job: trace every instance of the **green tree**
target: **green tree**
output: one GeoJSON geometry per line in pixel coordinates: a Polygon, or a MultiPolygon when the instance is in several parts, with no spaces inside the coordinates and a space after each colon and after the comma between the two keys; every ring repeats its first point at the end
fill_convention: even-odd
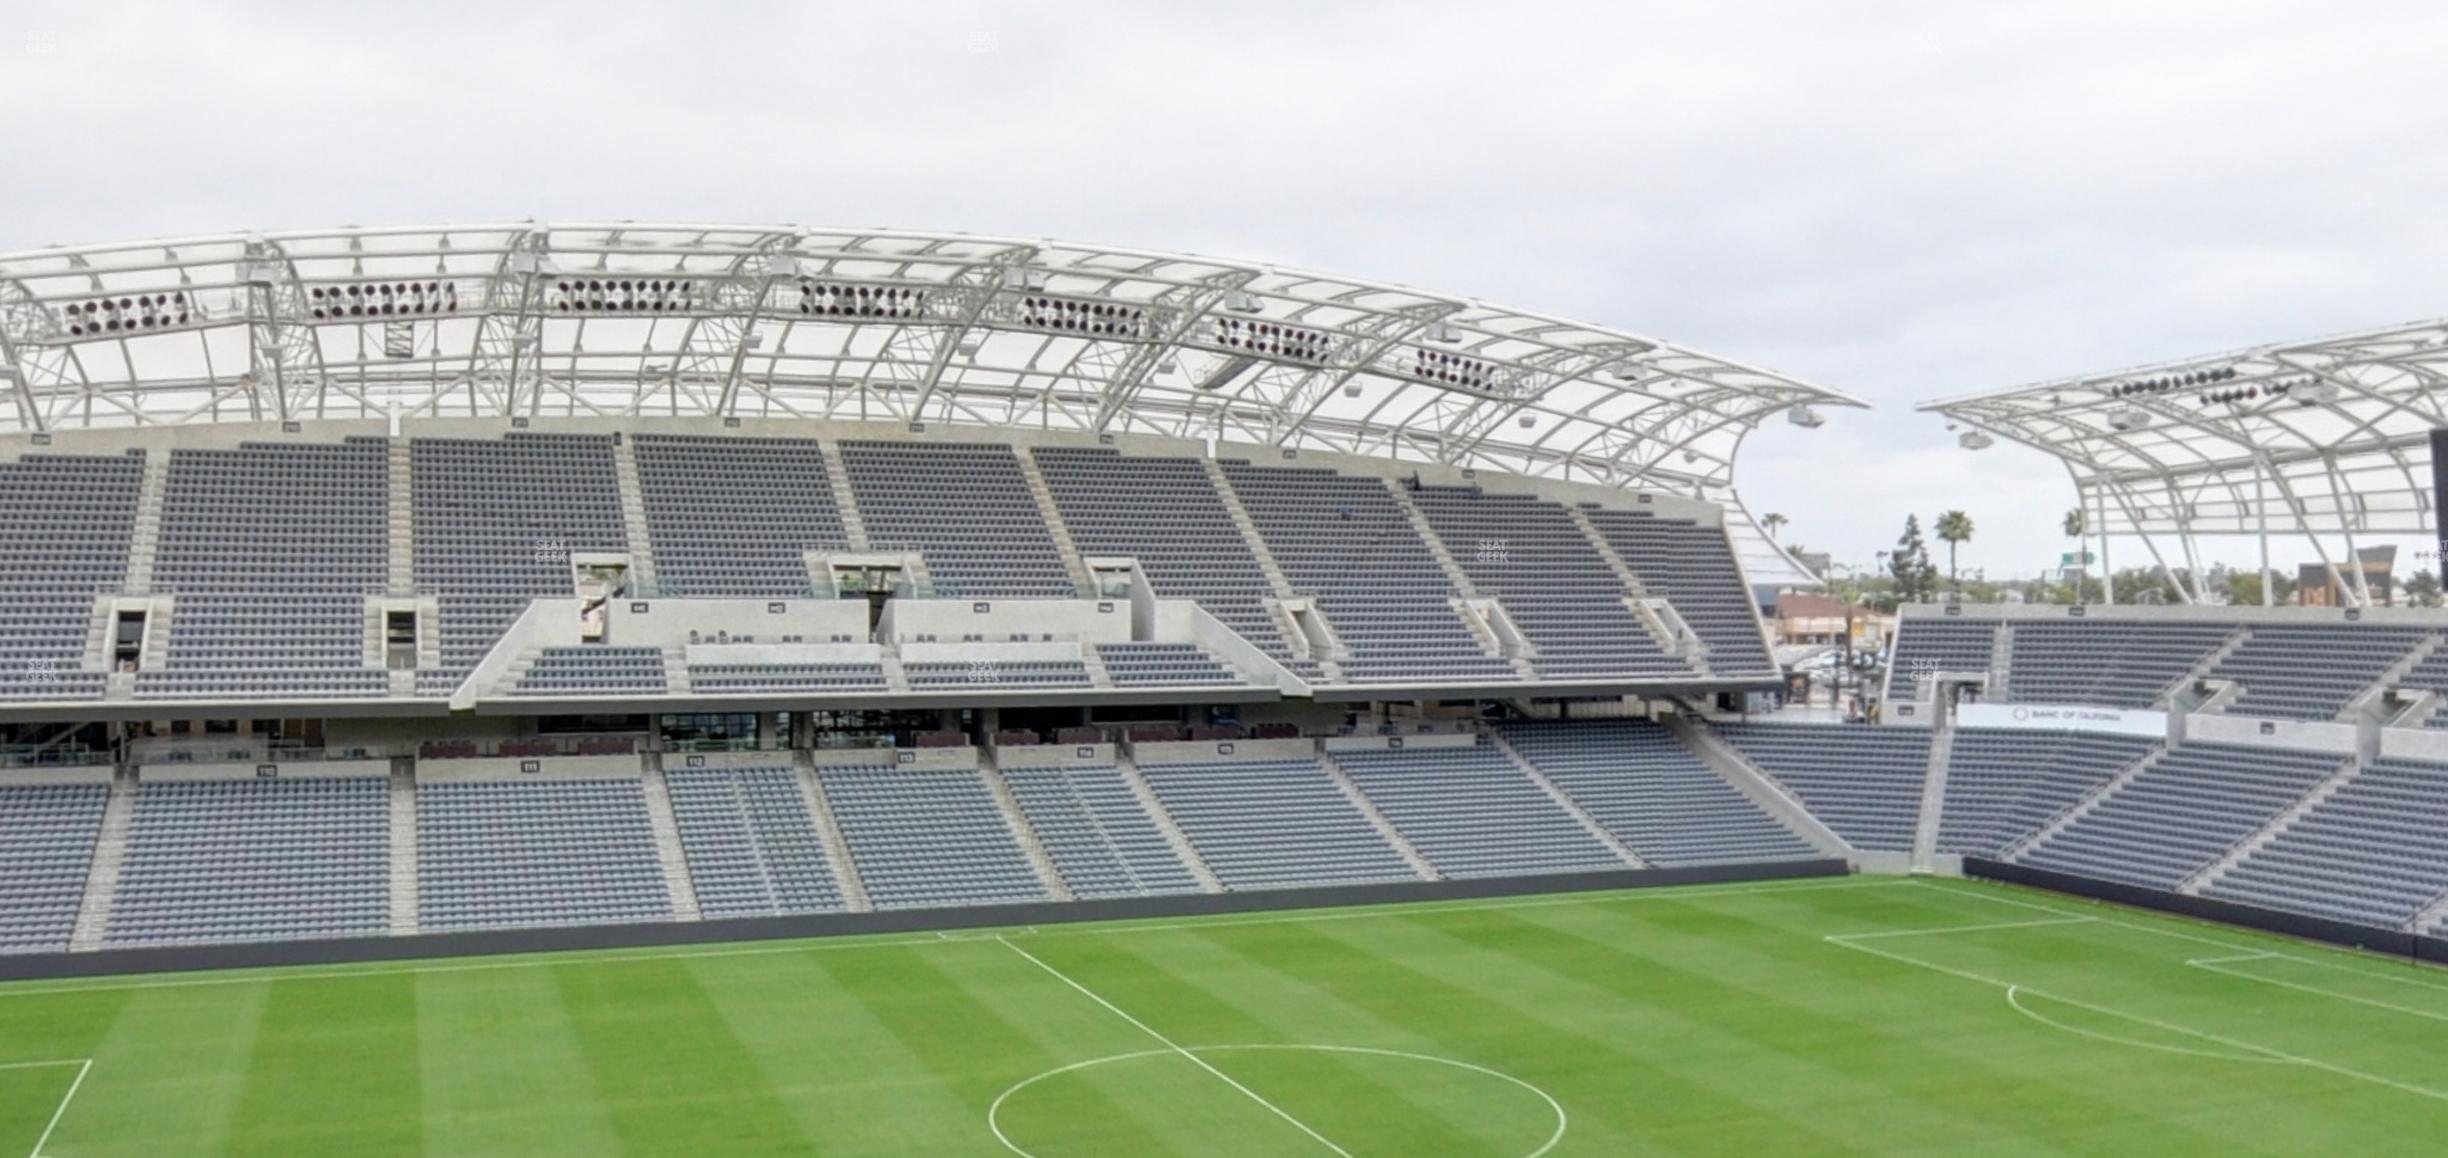
{"type": "Polygon", "coordinates": [[[1765,529],[1772,544],[1776,541],[1778,531],[1785,525],[1789,524],[1789,519],[1780,513],[1770,512],[1762,516],[1761,522],[1765,529]]]}
{"type": "Polygon", "coordinates": [[[2442,605],[2443,586],[2439,576],[2428,570],[2418,570],[2405,580],[2403,588],[2407,600],[2411,605],[2421,607],[2437,607],[2442,605]]]}
{"type": "MultiPolygon", "coordinates": [[[[2257,570],[2250,572],[2238,571],[2228,578],[2226,586],[2229,601],[2235,606],[2259,606],[2262,601],[2262,576],[2257,570]]],[[[2290,604],[2294,596],[2294,584],[2285,574],[2273,571],[2272,597],[2271,602],[2276,605],[2290,604]]]]}
{"type": "Polygon", "coordinates": [[[1961,594],[1961,587],[1957,572],[1957,550],[1959,545],[1969,540],[1974,534],[1974,522],[1963,510],[1950,510],[1940,514],[1935,522],[1935,531],[1938,537],[1947,544],[1949,553],[1948,578],[1950,588],[1957,593],[1961,594]]]}
{"type": "Polygon", "coordinates": [[[1935,568],[1929,559],[1917,516],[1908,514],[1904,530],[1889,558],[1889,567],[1899,601],[1926,600],[1935,591],[1935,568]]]}

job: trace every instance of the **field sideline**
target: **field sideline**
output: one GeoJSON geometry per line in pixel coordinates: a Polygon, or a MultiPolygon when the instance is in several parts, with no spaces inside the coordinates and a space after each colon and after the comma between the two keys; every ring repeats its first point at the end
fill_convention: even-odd
{"type": "Polygon", "coordinates": [[[1985,883],[1852,878],[1005,931],[0,985],[0,1158],[204,1155],[1170,1155],[1911,1155],[2436,1153],[2448,1112],[2448,973],[1985,883]]]}

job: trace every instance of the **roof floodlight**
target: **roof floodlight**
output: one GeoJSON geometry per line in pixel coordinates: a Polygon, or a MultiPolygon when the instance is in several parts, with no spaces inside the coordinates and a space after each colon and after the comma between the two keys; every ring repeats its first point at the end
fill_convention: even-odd
{"type": "Polygon", "coordinates": [[[1356,382],[1347,382],[1342,389],[1345,397],[1358,398],[1362,396],[1362,386],[1356,382]]]}
{"type": "Polygon", "coordinates": [[[799,276],[802,267],[800,256],[794,253],[778,252],[766,255],[765,266],[767,276],[774,278],[790,278],[799,276]]]}
{"type": "Polygon", "coordinates": [[[1259,301],[1255,295],[1242,290],[1234,290],[1227,295],[1226,308],[1234,312],[1245,313],[1258,313],[1261,308],[1259,301]]]}
{"type": "Polygon", "coordinates": [[[965,333],[960,338],[957,344],[959,353],[965,357],[973,358],[982,350],[983,340],[983,335],[972,333],[965,333]]]}
{"type": "Polygon", "coordinates": [[[1177,374],[1182,370],[1179,361],[1176,357],[1168,355],[1159,362],[1155,371],[1160,374],[1177,374]]]}
{"type": "Polygon", "coordinates": [[[1959,446],[1967,450],[1977,451],[1986,449],[1994,445],[1994,438],[1986,432],[1975,429],[1963,432],[1958,438],[1959,446]]]}
{"type": "Polygon", "coordinates": [[[2288,398],[2300,405],[2315,405],[2335,402],[2340,395],[2340,390],[2334,383],[2322,380],[2306,380],[2292,384],[2287,389],[2288,398]]]}
{"type": "Polygon", "coordinates": [[[1536,416],[1528,414],[1522,414],[1518,420],[1518,425],[1525,429],[1535,428],[1536,424],[1536,416]]]}
{"type": "Polygon", "coordinates": [[[1789,421],[1796,426],[1806,428],[1818,428],[1824,424],[1824,418],[1806,404],[1797,403],[1788,412],[1789,421]]]}
{"type": "Polygon", "coordinates": [[[2148,413],[2137,408],[2128,407],[2109,413],[2109,424],[2118,431],[2132,431],[2141,429],[2149,425],[2151,418],[2148,413]]]}
{"type": "Polygon", "coordinates": [[[505,259],[505,267],[511,274],[532,275],[545,275],[553,272],[553,265],[545,255],[531,251],[522,250],[509,253],[505,259]]]}
{"type": "Polygon", "coordinates": [[[1443,344],[1453,344],[1460,341],[1459,332],[1447,322],[1439,321],[1430,324],[1425,333],[1426,340],[1443,344]]]}
{"type": "Polygon", "coordinates": [[[752,332],[745,335],[742,340],[742,349],[751,351],[761,349],[764,344],[764,334],[759,332],[752,332]]]}

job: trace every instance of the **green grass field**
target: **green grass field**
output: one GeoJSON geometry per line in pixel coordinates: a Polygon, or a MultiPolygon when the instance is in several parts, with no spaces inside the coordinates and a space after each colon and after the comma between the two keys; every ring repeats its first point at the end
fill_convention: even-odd
{"type": "Polygon", "coordinates": [[[0,1158],[191,1155],[1192,1155],[1924,1155],[2435,1154],[2448,1147],[2448,973],[1986,884],[1856,878],[959,935],[0,985],[0,1158]]]}

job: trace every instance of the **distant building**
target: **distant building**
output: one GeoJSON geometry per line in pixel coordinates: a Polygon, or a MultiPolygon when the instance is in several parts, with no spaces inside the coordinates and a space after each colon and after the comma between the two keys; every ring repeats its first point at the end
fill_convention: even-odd
{"type": "Polygon", "coordinates": [[[2354,582],[2354,570],[2359,565],[2374,604],[2394,606],[2393,569],[2397,548],[2394,544],[2359,549],[2354,560],[2338,562],[2336,579],[2332,578],[2328,565],[2316,562],[2299,565],[2298,600],[2304,606],[2339,607],[2348,602],[2339,588],[2338,578],[2351,586],[2354,582]]]}
{"type": "Polygon", "coordinates": [[[1883,637],[1882,620],[1876,612],[1858,605],[1848,608],[1841,600],[1825,595],[1807,592],[1786,591],[1776,597],[1773,622],[1783,643],[1791,644],[1842,645],[1847,626],[1849,609],[1854,649],[1865,650],[1877,647],[1883,637]]]}

